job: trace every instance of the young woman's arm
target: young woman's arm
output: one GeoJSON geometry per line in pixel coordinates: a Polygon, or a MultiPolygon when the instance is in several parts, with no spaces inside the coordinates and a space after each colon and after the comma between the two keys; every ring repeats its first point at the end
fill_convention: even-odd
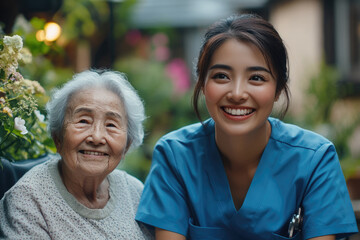
{"type": "MultiPolygon", "coordinates": [[[[185,236],[182,235],[177,233],[173,232],[158,228],[156,228],[155,232],[156,240],[186,240],[185,236]]],[[[323,239],[326,240],[328,239],[323,239]]]]}
{"type": "Polygon", "coordinates": [[[309,239],[310,240],[335,240],[335,235],[329,235],[325,236],[317,237],[309,239]]]}

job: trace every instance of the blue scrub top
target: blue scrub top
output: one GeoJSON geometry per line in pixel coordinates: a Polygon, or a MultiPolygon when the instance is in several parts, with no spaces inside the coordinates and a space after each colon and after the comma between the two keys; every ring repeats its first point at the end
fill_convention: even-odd
{"type": "Polygon", "coordinates": [[[190,239],[258,239],[305,239],[325,235],[336,234],[338,238],[343,237],[358,231],[351,203],[336,151],[332,143],[318,134],[305,130],[293,125],[287,124],[273,118],[268,118],[273,129],[270,138],[261,158],[243,204],[239,210],[235,208],[226,174],[215,140],[214,120],[210,119],[205,122],[204,126],[199,123],[188,126],[168,134],[161,138],[155,147],[151,169],[147,178],[137,213],[136,219],[149,225],[179,233],[190,239]],[[293,238],[288,238],[288,228],[290,220],[300,206],[304,208],[304,218],[302,232],[297,233],[293,238]]]}

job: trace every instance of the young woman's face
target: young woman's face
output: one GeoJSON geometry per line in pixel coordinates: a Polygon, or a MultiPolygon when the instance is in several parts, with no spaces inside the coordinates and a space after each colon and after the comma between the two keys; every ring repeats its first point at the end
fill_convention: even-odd
{"type": "Polygon", "coordinates": [[[105,176],[116,168],[126,151],[127,147],[127,118],[124,107],[122,102],[116,94],[103,88],[91,88],[75,93],[68,103],[64,124],[63,141],[57,141],[57,147],[58,151],[62,157],[65,171],[72,173],[72,176],[94,177],[105,176]]]}
{"type": "Polygon", "coordinates": [[[221,131],[226,135],[237,135],[248,134],[263,128],[272,110],[276,97],[276,81],[270,72],[270,68],[267,64],[261,52],[252,44],[233,39],[229,39],[220,46],[214,53],[210,63],[203,90],[205,96],[206,104],[209,113],[216,123],[216,131],[221,131]]]}

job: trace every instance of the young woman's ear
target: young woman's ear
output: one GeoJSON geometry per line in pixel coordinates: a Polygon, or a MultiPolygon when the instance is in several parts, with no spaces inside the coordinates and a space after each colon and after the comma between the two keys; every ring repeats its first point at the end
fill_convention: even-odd
{"type": "Polygon", "coordinates": [[[279,99],[281,94],[281,90],[280,92],[276,93],[275,97],[274,102],[277,102],[279,99]]]}

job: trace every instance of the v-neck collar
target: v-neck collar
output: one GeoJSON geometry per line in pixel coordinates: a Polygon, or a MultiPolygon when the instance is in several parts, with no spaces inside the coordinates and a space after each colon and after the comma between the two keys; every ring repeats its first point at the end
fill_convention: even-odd
{"type": "MultiPolygon", "coordinates": [[[[271,175],[271,168],[275,160],[266,156],[271,156],[269,144],[271,140],[271,135],[268,143],[265,148],[249,188],[242,205],[238,211],[234,205],[229,183],[219,150],[216,144],[215,137],[215,131],[211,131],[213,132],[209,137],[209,150],[207,158],[210,162],[207,166],[207,172],[210,183],[214,192],[214,195],[218,203],[218,210],[223,214],[227,215],[230,219],[236,217],[236,221],[242,221],[245,229],[246,226],[250,227],[250,224],[256,222],[256,219],[261,216],[255,216],[261,206],[264,198],[262,189],[267,189],[268,179],[271,175]]],[[[211,127],[214,128],[214,124],[213,121],[211,127]]]]}

